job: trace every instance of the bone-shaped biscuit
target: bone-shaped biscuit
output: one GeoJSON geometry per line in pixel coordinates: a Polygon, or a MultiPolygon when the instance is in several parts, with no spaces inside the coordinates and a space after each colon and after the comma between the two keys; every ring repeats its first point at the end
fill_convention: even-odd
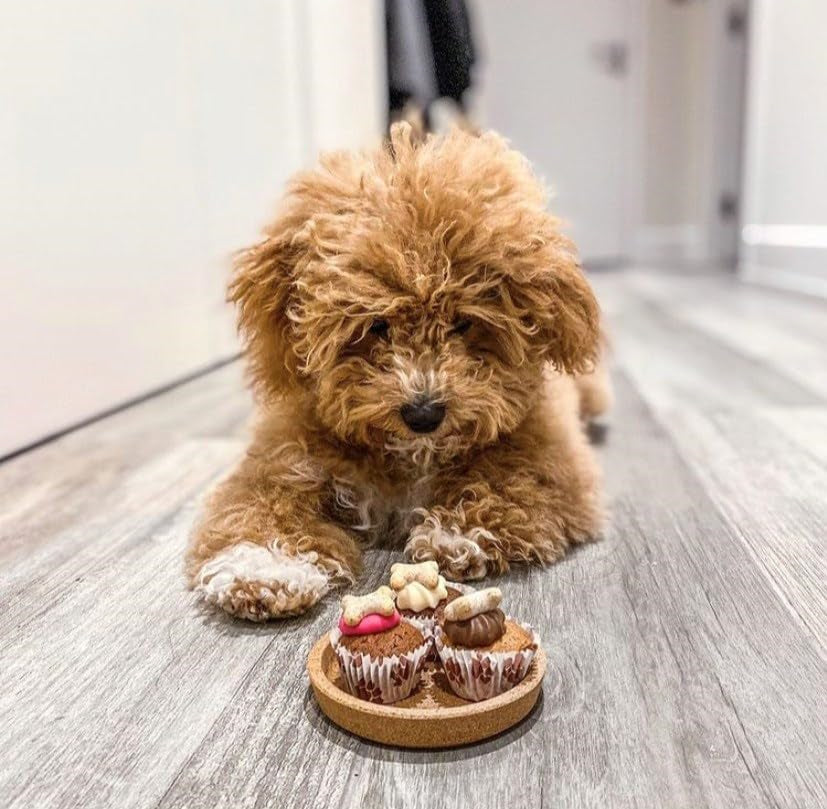
{"type": "Polygon", "coordinates": [[[417,582],[429,589],[433,589],[438,585],[439,573],[438,562],[430,560],[415,564],[396,563],[391,566],[390,585],[395,590],[400,590],[410,583],[417,582]]]}
{"type": "Polygon", "coordinates": [[[496,609],[501,604],[502,594],[499,588],[492,587],[470,593],[464,596],[459,597],[449,603],[444,609],[444,618],[448,621],[464,621],[481,614],[496,609]]]}
{"type": "Polygon", "coordinates": [[[361,596],[347,595],[342,598],[343,621],[349,626],[357,626],[366,615],[375,614],[386,616],[392,615],[395,609],[394,594],[388,586],[380,586],[377,590],[361,596]]]}

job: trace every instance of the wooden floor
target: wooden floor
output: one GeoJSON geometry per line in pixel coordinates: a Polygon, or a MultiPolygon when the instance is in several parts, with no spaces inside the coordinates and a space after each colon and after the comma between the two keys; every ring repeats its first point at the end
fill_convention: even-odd
{"type": "MultiPolygon", "coordinates": [[[[451,752],[407,752],[363,743],[327,723],[310,696],[303,665],[312,642],[332,624],[337,606],[331,600],[308,616],[269,626],[253,626],[199,611],[183,584],[180,556],[202,493],[228,470],[242,450],[250,405],[234,364],[0,465],[0,807],[149,807],[205,809],[260,807],[536,807],[827,807],[827,495],[827,305],[740,285],[719,276],[674,276],[636,272],[594,276],[613,331],[617,404],[602,453],[611,518],[606,537],[548,570],[518,570],[506,580],[507,598],[520,616],[539,626],[551,661],[541,703],[523,725],[487,743],[451,752]]],[[[373,551],[362,587],[375,585],[392,558],[389,552],[373,551]]]]}

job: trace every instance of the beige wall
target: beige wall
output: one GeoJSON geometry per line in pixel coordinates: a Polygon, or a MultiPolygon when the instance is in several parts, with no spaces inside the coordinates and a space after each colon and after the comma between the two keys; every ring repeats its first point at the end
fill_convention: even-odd
{"type": "Polygon", "coordinates": [[[641,220],[637,243],[637,256],[643,259],[700,259],[705,256],[704,227],[706,182],[704,172],[710,146],[707,106],[705,102],[708,83],[706,62],[708,25],[711,4],[704,2],[673,3],[668,0],[645,0],[643,48],[642,171],[641,220]]]}
{"type": "Polygon", "coordinates": [[[718,206],[723,193],[738,194],[740,180],[743,79],[746,37],[728,32],[728,14],[746,7],[746,0],[689,0],[677,4],[668,0],[645,0],[643,43],[642,164],[641,224],[638,240],[638,257],[717,262],[733,262],[737,240],[737,220],[721,220],[718,206]]]}
{"type": "Polygon", "coordinates": [[[706,82],[703,54],[705,47],[707,4],[698,2],[675,3],[664,0],[651,0],[647,3],[646,20],[647,29],[645,62],[648,68],[645,74],[644,181],[645,192],[643,210],[646,223],[653,225],[679,225],[697,223],[702,215],[701,177],[706,127],[704,97],[706,82]]]}

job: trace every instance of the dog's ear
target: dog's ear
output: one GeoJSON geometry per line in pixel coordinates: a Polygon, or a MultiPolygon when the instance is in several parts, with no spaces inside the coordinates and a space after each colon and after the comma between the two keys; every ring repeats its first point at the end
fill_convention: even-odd
{"type": "Polygon", "coordinates": [[[250,375],[256,391],[266,399],[274,399],[299,385],[298,358],[293,348],[290,319],[288,314],[293,294],[298,265],[306,251],[301,234],[305,219],[286,212],[267,231],[264,239],[237,254],[234,263],[234,271],[228,290],[228,300],[236,305],[238,326],[244,345],[250,375]]]}
{"type": "Polygon", "coordinates": [[[532,341],[537,350],[561,372],[582,373],[592,369],[599,352],[600,330],[600,317],[598,304],[591,288],[583,274],[573,250],[558,247],[550,251],[545,251],[545,263],[536,264],[511,294],[522,311],[527,311],[533,333],[532,341]]]}
{"type": "Polygon", "coordinates": [[[577,261],[571,256],[551,268],[546,288],[549,301],[547,316],[540,326],[544,341],[547,341],[549,358],[558,369],[571,373],[580,373],[592,370],[599,352],[600,328],[600,313],[596,298],[577,261]]]}

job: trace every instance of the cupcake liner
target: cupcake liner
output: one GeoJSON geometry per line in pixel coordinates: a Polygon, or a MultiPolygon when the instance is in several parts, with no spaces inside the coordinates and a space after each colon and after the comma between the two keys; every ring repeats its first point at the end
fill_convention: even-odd
{"type": "Polygon", "coordinates": [[[443,630],[437,626],[434,637],[434,644],[449,683],[454,692],[462,698],[473,701],[485,700],[508,691],[525,678],[533,660],[539,642],[535,632],[530,625],[514,621],[531,635],[531,645],[526,649],[518,651],[487,652],[471,648],[462,648],[446,645],[443,640],[443,630]]]}
{"type": "Polygon", "coordinates": [[[435,663],[438,659],[434,643],[435,631],[438,624],[437,619],[433,617],[420,617],[415,615],[413,616],[405,616],[405,619],[421,631],[428,645],[428,651],[423,662],[435,663]]]}
{"type": "Polygon", "coordinates": [[[437,624],[437,620],[433,617],[424,617],[416,615],[405,615],[405,619],[419,629],[427,639],[432,639],[434,635],[437,624]]]}
{"type": "Polygon", "coordinates": [[[330,631],[330,642],[337,656],[340,669],[348,691],[355,696],[373,703],[388,704],[401,700],[410,695],[419,681],[421,670],[432,648],[432,642],[429,637],[418,647],[406,654],[375,658],[368,654],[352,653],[340,643],[342,634],[337,627],[330,631]]]}

